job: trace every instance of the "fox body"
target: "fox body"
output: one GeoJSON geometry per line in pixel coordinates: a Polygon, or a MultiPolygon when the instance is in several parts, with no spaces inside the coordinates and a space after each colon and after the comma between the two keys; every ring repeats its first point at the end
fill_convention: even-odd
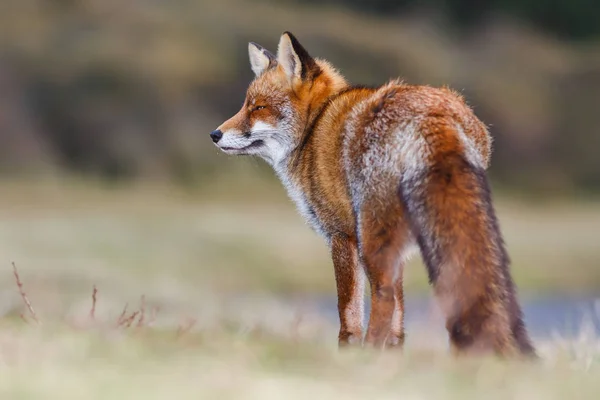
{"type": "Polygon", "coordinates": [[[445,314],[451,347],[457,352],[493,352],[500,355],[535,354],[525,328],[508,265],[508,259],[493,208],[485,171],[489,164],[491,141],[488,131],[459,95],[448,89],[408,85],[395,80],[377,88],[352,86],[326,61],[312,58],[291,33],[287,32],[281,36],[276,56],[254,43],[249,44],[250,63],[256,77],[249,87],[241,110],[211,133],[212,140],[226,154],[259,155],[272,166],[305,219],[327,242],[331,250],[337,287],[340,324],[339,345],[363,343],[363,295],[366,281],[370,286],[371,312],[364,342],[376,346],[401,346],[404,341],[404,306],[402,276],[404,263],[413,250],[420,250],[426,265],[430,282],[445,314]]]}

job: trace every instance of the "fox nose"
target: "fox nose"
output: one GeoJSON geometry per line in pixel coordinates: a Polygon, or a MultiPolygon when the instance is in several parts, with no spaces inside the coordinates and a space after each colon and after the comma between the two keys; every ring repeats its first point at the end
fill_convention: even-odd
{"type": "Polygon", "coordinates": [[[210,134],[210,136],[213,142],[216,143],[222,138],[223,134],[221,130],[218,129],[213,131],[210,134]]]}

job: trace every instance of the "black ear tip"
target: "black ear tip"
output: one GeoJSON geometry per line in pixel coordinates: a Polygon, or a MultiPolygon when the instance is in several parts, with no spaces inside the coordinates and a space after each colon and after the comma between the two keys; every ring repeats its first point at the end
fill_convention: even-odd
{"type": "Polygon", "coordinates": [[[297,51],[306,52],[303,47],[298,40],[291,32],[287,31],[283,33],[283,35],[287,35],[290,40],[291,43],[293,48],[297,51]]]}
{"type": "Polygon", "coordinates": [[[250,43],[249,41],[249,45],[256,47],[257,49],[262,50],[263,48],[262,46],[256,43],[251,41],[250,43]]]}
{"type": "Polygon", "coordinates": [[[282,35],[287,35],[290,39],[295,40],[296,40],[295,36],[289,31],[284,31],[282,35]]]}

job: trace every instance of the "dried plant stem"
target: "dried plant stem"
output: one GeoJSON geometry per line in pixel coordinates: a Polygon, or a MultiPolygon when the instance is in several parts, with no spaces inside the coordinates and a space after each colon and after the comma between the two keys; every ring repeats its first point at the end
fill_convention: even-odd
{"type": "Polygon", "coordinates": [[[90,312],[90,318],[91,320],[95,320],[95,314],[97,298],[97,289],[96,285],[93,286],[92,299],[92,306],[90,312]]]}
{"type": "Polygon", "coordinates": [[[146,306],[145,301],[145,297],[143,294],[141,297],[140,314],[140,316],[137,325],[137,327],[141,327],[144,325],[145,313],[145,308],[146,306]]]}
{"type": "Polygon", "coordinates": [[[125,320],[125,316],[127,311],[128,305],[128,303],[126,303],[122,312],[117,320],[117,327],[121,326],[124,322],[125,320]]]}
{"type": "MultiPolygon", "coordinates": [[[[40,324],[40,322],[23,288],[23,285],[20,279],[17,269],[16,264],[12,261],[13,270],[16,281],[19,291],[19,292],[29,311],[33,320],[37,323],[40,324]]],[[[22,314],[21,316],[25,321],[25,318],[22,314]]]]}
{"type": "Polygon", "coordinates": [[[127,328],[129,328],[132,324],[138,314],[139,314],[140,310],[133,312],[130,316],[123,320],[123,326],[127,328]]]}

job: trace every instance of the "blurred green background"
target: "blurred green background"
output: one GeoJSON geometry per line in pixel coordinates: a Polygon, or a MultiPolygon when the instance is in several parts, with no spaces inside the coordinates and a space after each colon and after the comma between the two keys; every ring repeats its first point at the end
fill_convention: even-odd
{"type": "MultiPolygon", "coordinates": [[[[9,260],[15,260],[24,274],[46,289],[44,305],[51,304],[49,292],[61,298],[87,296],[92,283],[102,284],[118,301],[143,291],[165,301],[197,303],[197,297],[240,292],[334,294],[333,270],[324,244],[302,222],[269,168],[259,160],[226,157],[213,146],[207,134],[239,109],[252,76],[247,57],[247,41],[255,41],[274,51],[282,31],[291,30],[314,56],[329,59],[354,83],[380,84],[395,76],[416,84],[449,85],[463,93],[479,117],[490,126],[495,145],[490,172],[500,218],[520,288],[526,292],[597,293],[600,288],[600,203],[600,41],[600,8],[595,0],[394,1],[142,0],[3,0],[0,5],[0,250],[7,269],[1,284],[13,292],[9,260]]],[[[407,268],[408,291],[427,288],[423,267],[407,268]]]]}
{"type": "Polygon", "coordinates": [[[206,138],[207,133],[239,108],[252,75],[247,60],[247,41],[256,41],[275,51],[279,34],[286,29],[295,33],[314,56],[330,59],[353,83],[378,84],[398,75],[410,83],[438,85],[448,84],[464,94],[479,116],[490,126],[496,142],[491,174],[499,184],[522,191],[598,191],[600,187],[600,84],[600,8],[595,0],[528,1],[498,0],[483,2],[460,0],[397,1],[319,0],[308,1],[178,0],[140,0],[128,2],[113,0],[3,0],[0,8],[0,167],[3,175],[71,172],[113,178],[167,177],[201,185],[214,178],[210,174],[230,172],[237,165],[217,154],[206,138]]]}

